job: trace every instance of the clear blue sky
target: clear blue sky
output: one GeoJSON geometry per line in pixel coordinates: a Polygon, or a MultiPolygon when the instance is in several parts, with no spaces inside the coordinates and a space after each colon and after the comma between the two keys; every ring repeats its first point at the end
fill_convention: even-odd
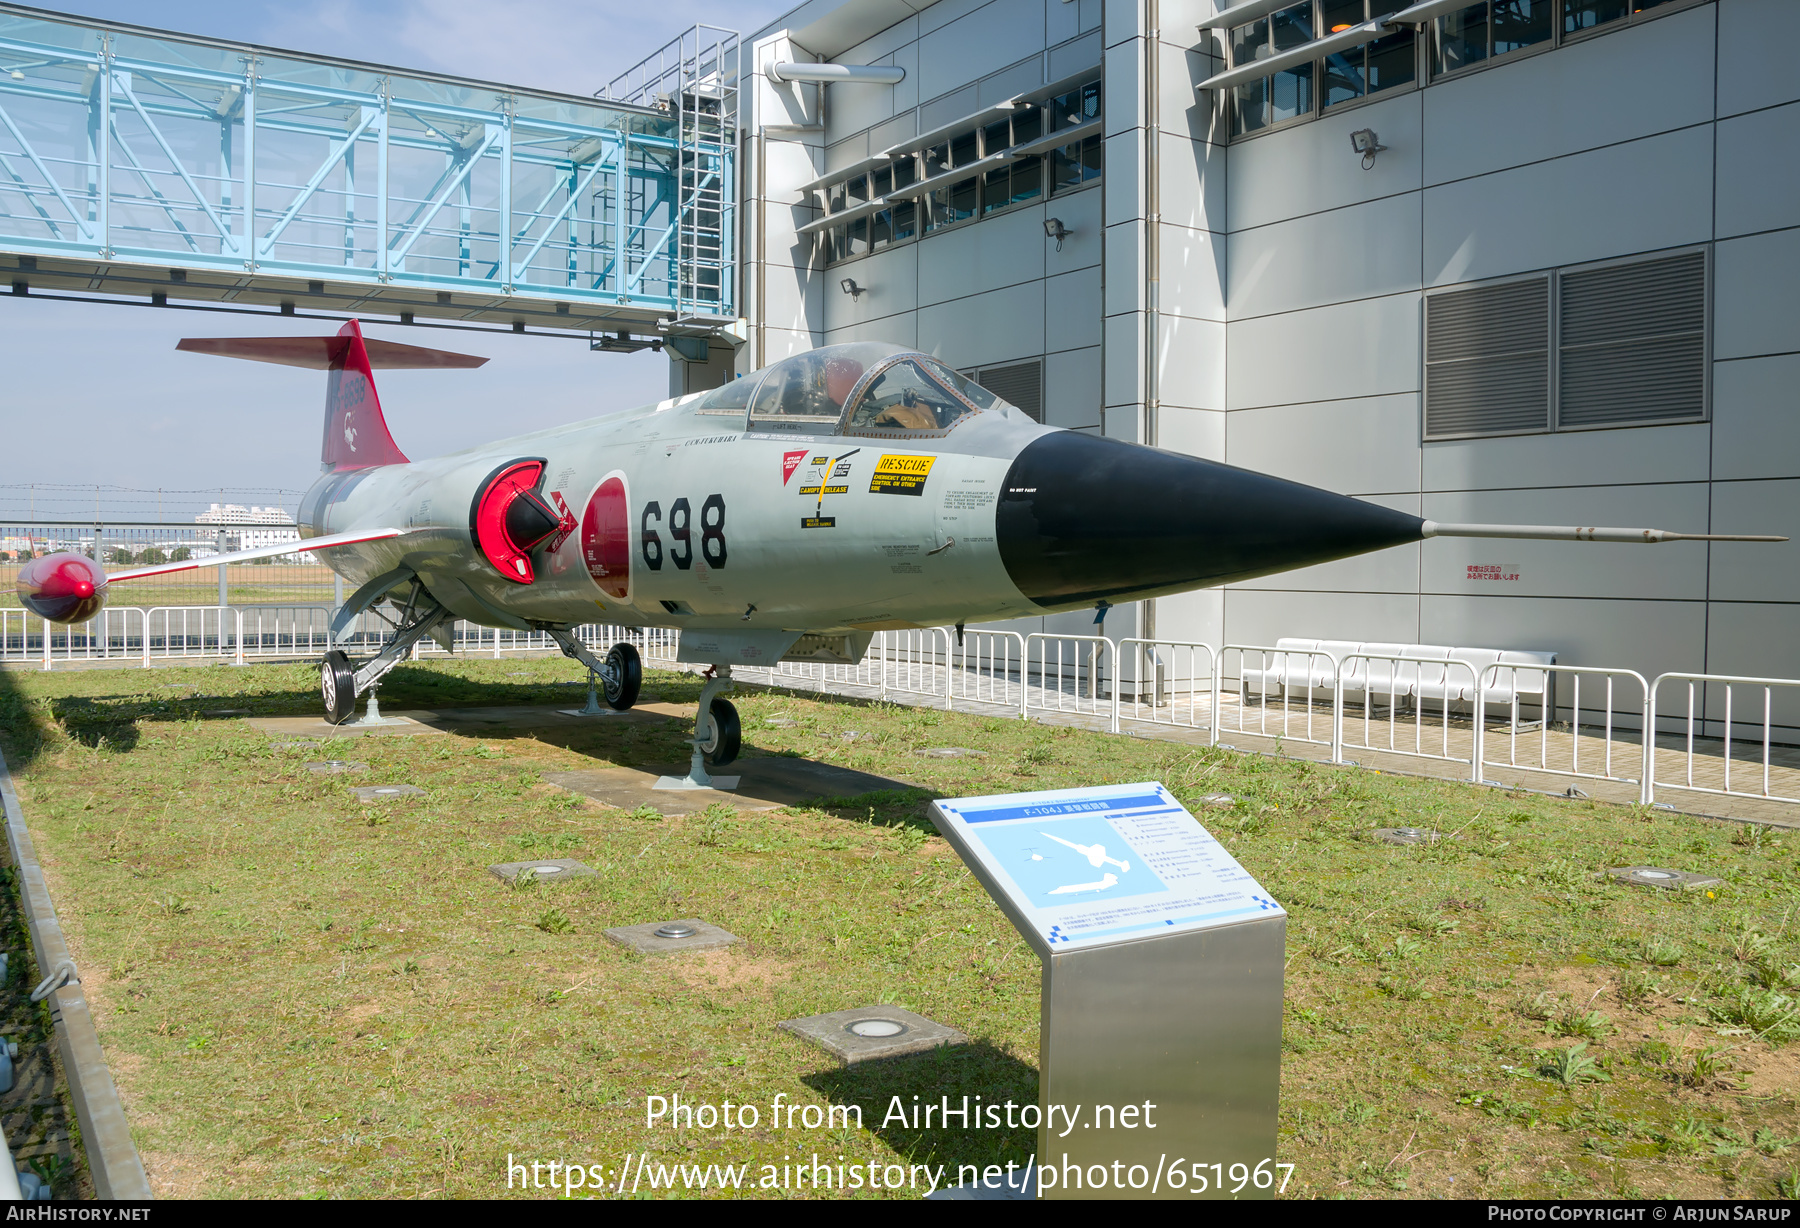
{"type": "MultiPolygon", "coordinates": [[[[174,342],[187,335],[300,335],[321,331],[321,323],[133,307],[73,304],[0,294],[0,413],[6,446],[0,448],[0,482],[97,483],[141,488],[306,487],[317,473],[324,383],[321,373],[175,353],[174,342]]],[[[791,0],[664,0],[660,3],[552,0],[326,0],[86,0],[64,11],[166,29],[586,95],[697,21],[751,31],[791,7],[791,0]]],[[[385,372],[379,377],[384,407],[397,442],[416,459],[666,396],[667,368],[663,356],[591,354],[583,341],[373,326],[370,335],[486,355],[491,362],[473,372],[385,372]]]]}

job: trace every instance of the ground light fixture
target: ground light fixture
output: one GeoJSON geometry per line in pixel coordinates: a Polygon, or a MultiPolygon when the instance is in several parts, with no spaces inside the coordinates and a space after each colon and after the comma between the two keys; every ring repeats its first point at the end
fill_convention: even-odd
{"type": "Polygon", "coordinates": [[[846,277],[840,281],[840,288],[842,292],[853,297],[857,297],[867,292],[867,288],[860,286],[854,279],[846,277]]]}
{"type": "Polygon", "coordinates": [[[1045,218],[1044,226],[1046,237],[1056,241],[1058,251],[1062,250],[1064,239],[1073,233],[1063,222],[1060,218],[1054,217],[1045,218]]]}
{"type": "Polygon", "coordinates": [[[1349,135],[1354,152],[1362,156],[1362,166],[1366,171],[1373,168],[1377,154],[1388,148],[1380,143],[1377,133],[1371,128],[1353,130],[1349,135]]]}

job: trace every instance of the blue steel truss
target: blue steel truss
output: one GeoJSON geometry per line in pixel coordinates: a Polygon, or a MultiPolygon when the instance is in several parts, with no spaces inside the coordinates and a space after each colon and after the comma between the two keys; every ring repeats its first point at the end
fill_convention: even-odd
{"type": "Polygon", "coordinates": [[[622,328],[660,318],[734,318],[735,72],[651,105],[549,94],[104,23],[0,4],[0,248],[50,286],[85,277],[87,289],[285,304],[302,284],[321,302],[368,311],[531,321],[566,328],[622,328]]]}

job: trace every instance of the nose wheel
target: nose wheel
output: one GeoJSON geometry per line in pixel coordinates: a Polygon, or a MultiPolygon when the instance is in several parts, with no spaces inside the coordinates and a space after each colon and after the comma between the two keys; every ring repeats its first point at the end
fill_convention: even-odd
{"type": "Polygon", "coordinates": [[[720,697],[712,699],[709,711],[708,730],[704,740],[697,739],[697,747],[710,767],[722,767],[736,761],[741,747],[741,724],[736,708],[729,700],[720,697]]]}
{"type": "Polygon", "coordinates": [[[717,672],[707,679],[699,700],[694,737],[689,740],[692,750],[689,771],[686,777],[661,776],[654,788],[661,790],[716,789],[728,790],[737,788],[739,776],[713,777],[707,767],[724,767],[737,759],[741,746],[741,723],[735,706],[720,694],[731,687],[730,666],[717,666],[717,672]]]}

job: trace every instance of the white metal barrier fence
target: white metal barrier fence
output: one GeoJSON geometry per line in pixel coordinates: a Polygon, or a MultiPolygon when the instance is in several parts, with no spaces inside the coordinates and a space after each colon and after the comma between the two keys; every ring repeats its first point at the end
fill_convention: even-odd
{"type": "MultiPolygon", "coordinates": [[[[1124,721],[1208,731],[1208,742],[1243,734],[1327,747],[1333,762],[1346,762],[1346,752],[1390,754],[1454,764],[1478,782],[1495,768],[1636,785],[1648,804],[1660,788],[1800,804],[1800,750],[1777,739],[1799,742],[1800,680],[1667,672],[1649,683],[1635,670],[1560,664],[1543,668],[1361,651],[1348,654],[1232,643],[1216,650],[1203,642],[1013,632],[983,629],[922,628],[878,633],[857,665],[794,661],[737,671],[746,681],[924,697],[947,708],[1054,713],[1107,720],[1116,732],[1124,721]],[[1777,723],[1777,692],[1796,701],[1777,723]],[[1671,705],[1664,693],[1675,685],[1686,692],[1671,705]],[[1544,675],[1560,676],[1561,696],[1544,675]]],[[[0,609],[0,660],[40,665],[114,661],[142,665],[173,659],[231,660],[318,657],[329,648],[331,606],[108,608],[87,623],[61,627],[17,609],[0,609]]],[[[632,643],[649,666],[675,665],[679,631],[590,624],[575,629],[583,644],[602,654],[619,641],[632,643]]],[[[456,653],[484,655],[555,651],[548,634],[481,627],[458,621],[447,632],[456,653]]],[[[373,651],[388,638],[391,623],[365,612],[338,642],[354,651],[373,651]]],[[[415,648],[416,658],[445,656],[447,649],[428,637],[415,648]]]]}
{"type": "Polygon", "coordinates": [[[1334,761],[1341,757],[1337,743],[1335,688],[1337,661],[1330,653],[1316,650],[1286,650],[1264,646],[1227,644],[1220,650],[1214,674],[1212,742],[1216,744],[1224,734],[1244,734],[1332,747],[1334,761]],[[1333,701],[1323,712],[1314,701],[1317,697],[1333,701]],[[1236,681],[1235,694],[1225,684],[1236,681]]]}
{"type": "Polygon", "coordinates": [[[1575,778],[1639,785],[1641,800],[1650,801],[1645,730],[1654,727],[1649,715],[1650,688],[1641,674],[1627,669],[1557,665],[1554,673],[1559,676],[1558,691],[1568,693],[1566,729],[1553,729],[1564,704],[1553,699],[1554,709],[1546,712],[1542,687],[1535,722],[1521,696],[1534,693],[1535,675],[1545,672],[1528,666],[1490,665],[1484,669],[1479,710],[1484,716],[1495,707],[1504,705],[1505,720],[1482,733],[1483,768],[1502,767],[1575,778]]]}
{"type": "Polygon", "coordinates": [[[1466,746],[1461,722],[1452,720],[1457,703],[1467,703],[1473,712],[1484,711],[1477,669],[1468,662],[1453,660],[1419,660],[1400,653],[1350,652],[1336,663],[1336,677],[1330,681],[1337,734],[1333,760],[1342,762],[1346,751],[1353,750],[1468,764],[1473,780],[1481,780],[1483,719],[1467,720],[1466,746]],[[1386,715],[1377,720],[1378,709],[1386,715]]]}
{"type": "Polygon", "coordinates": [[[1121,719],[1193,729],[1212,728],[1217,714],[1215,651],[1206,643],[1129,637],[1116,641],[1113,730],[1119,731],[1121,719]]]}
{"type": "Polygon", "coordinates": [[[1800,680],[1680,673],[1660,674],[1648,688],[1647,723],[1652,730],[1660,728],[1662,689],[1665,683],[1685,683],[1685,704],[1675,719],[1680,722],[1677,749],[1665,756],[1653,745],[1647,746],[1644,801],[1653,803],[1657,787],[1792,803],[1800,801],[1800,787],[1790,794],[1776,791],[1771,780],[1776,748],[1773,719],[1774,697],[1778,689],[1800,694],[1800,680]],[[1695,741],[1705,740],[1705,726],[1718,724],[1723,753],[1717,757],[1696,754],[1695,741]],[[1750,701],[1748,720],[1738,714],[1744,710],[1734,694],[1737,688],[1760,689],[1760,702],[1750,701]],[[1711,706],[1705,688],[1711,686],[1722,690],[1723,713],[1707,718],[1704,711],[1711,706]],[[1734,760],[1734,746],[1749,746],[1750,758],[1734,760]],[[1740,727],[1751,731],[1749,738],[1733,734],[1740,727]],[[1737,771],[1738,786],[1733,783],[1734,762],[1741,765],[1737,771]],[[1741,787],[1747,773],[1752,787],[1741,787]],[[1664,774],[1665,763],[1673,770],[1664,774]]]}
{"type": "Polygon", "coordinates": [[[1102,636],[1066,635],[1035,633],[1024,637],[1023,658],[1024,666],[1022,716],[1034,709],[1108,719],[1117,728],[1111,685],[1113,642],[1102,636]]]}

